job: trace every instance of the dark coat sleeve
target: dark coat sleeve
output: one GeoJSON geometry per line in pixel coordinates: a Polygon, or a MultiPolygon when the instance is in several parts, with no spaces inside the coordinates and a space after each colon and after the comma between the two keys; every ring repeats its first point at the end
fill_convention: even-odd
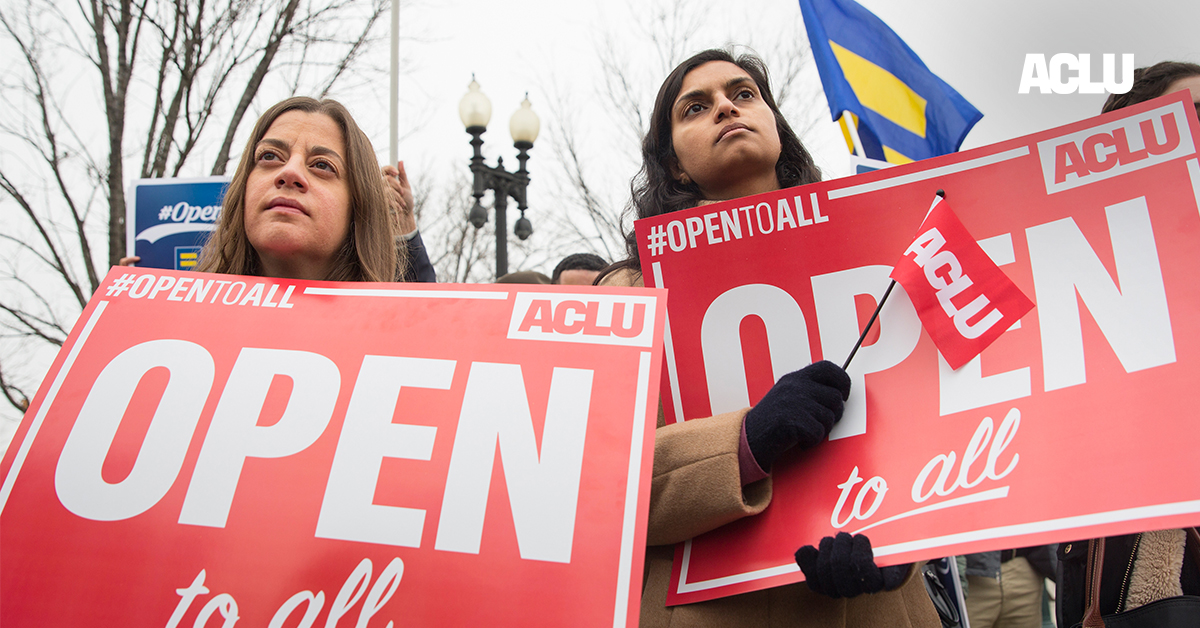
{"type": "Polygon", "coordinates": [[[419,230],[412,238],[406,241],[409,264],[401,280],[407,282],[437,283],[436,274],[422,240],[419,230]]]}

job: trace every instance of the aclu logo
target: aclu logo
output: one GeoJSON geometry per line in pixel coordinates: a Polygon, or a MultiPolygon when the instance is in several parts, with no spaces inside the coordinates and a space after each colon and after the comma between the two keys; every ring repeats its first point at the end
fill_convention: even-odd
{"type": "Polygon", "coordinates": [[[1173,102],[1168,105],[1112,121],[1063,136],[1039,142],[1037,147],[1048,194],[1078,187],[1182,157],[1188,157],[1196,152],[1186,111],[1182,102],[1173,102]]]}
{"type": "Polygon", "coordinates": [[[544,293],[520,292],[516,295],[507,338],[516,339],[648,347],[652,347],[655,316],[655,299],[651,297],[640,297],[620,295],[544,293]]]}
{"type": "Polygon", "coordinates": [[[1069,94],[1075,93],[1092,94],[1108,93],[1121,94],[1127,93],[1133,85],[1134,54],[1122,54],[1120,80],[1117,71],[1115,54],[1102,54],[1102,80],[1098,82],[1092,80],[1093,73],[1090,54],[1061,53],[1053,55],[1048,63],[1044,54],[1032,53],[1026,55],[1018,92],[1027,95],[1034,86],[1042,93],[1069,94]]]}

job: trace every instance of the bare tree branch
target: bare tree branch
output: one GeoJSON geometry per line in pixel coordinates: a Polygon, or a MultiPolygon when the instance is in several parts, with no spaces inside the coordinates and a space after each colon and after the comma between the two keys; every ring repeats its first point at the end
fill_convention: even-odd
{"type": "Polygon", "coordinates": [[[235,109],[223,143],[214,162],[211,174],[216,175],[224,174],[227,167],[235,133],[269,69],[283,39],[291,30],[291,24],[299,4],[299,0],[288,0],[287,4],[281,9],[270,36],[262,51],[260,61],[251,76],[235,109]]]}
{"type": "Polygon", "coordinates": [[[360,34],[351,44],[346,54],[338,63],[335,69],[320,88],[317,98],[322,99],[326,98],[330,91],[341,77],[346,73],[359,58],[367,48],[373,26],[390,7],[392,0],[377,0],[365,27],[360,34]]]}
{"type": "Polygon", "coordinates": [[[9,403],[19,412],[24,413],[28,408],[30,401],[22,391],[16,387],[10,384],[5,375],[3,364],[0,364],[0,392],[9,403]]]}
{"type": "Polygon", "coordinates": [[[20,323],[21,327],[17,328],[22,334],[35,336],[55,346],[61,346],[66,335],[65,331],[53,322],[37,318],[24,311],[0,302],[0,310],[7,313],[20,323]],[[62,332],[60,336],[50,336],[51,331],[62,332]]]}
{"type": "Polygon", "coordinates": [[[40,255],[41,259],[46,260],[51,267],[63,280],[71,290],[81,308],[88,300],[68,269],[62,253],[51,236],[49,230],[44,222],[27,200],[4,174],[0,172],[0,189],[13,198],[30,220],[49,250],[48,255],[40,255]]]}

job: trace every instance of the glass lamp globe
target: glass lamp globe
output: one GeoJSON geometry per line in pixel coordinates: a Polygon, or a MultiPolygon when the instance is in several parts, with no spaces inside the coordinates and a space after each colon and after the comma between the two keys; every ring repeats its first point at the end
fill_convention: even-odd
{"type": "Polygon", "coordinates": [[[537,115],[531,110],[531,104],[526,95],[520,107],[513,115],[510,120],[510,132],[514,142],[526,142],[532,145],[538,136],[540,129],[540,121],[537,115]]]}
{"type": "Polygon", "coordinates": [[[491,116],[491,102],[480,90],[479,85],[473,78],[468,87],[468,91],[459,103],[459,110],[460,118],[467,129],[474,127],[481,127],[486,128],[491,116]]]}

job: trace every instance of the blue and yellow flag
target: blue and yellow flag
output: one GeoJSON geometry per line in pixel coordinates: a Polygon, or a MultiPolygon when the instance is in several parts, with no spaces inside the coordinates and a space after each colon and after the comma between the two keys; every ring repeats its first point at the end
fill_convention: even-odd
{"type": "Polygon", "coordinates": [[[864,157],[897,165],[957,151],[967,133],[983,115],[946,83],[932,73],[912,50],[881,20],[852,0],[799,0],[810,43],[833,118],[841,119],[852,152],[856,152],[844,114],[855,123],[864,157]]]}

